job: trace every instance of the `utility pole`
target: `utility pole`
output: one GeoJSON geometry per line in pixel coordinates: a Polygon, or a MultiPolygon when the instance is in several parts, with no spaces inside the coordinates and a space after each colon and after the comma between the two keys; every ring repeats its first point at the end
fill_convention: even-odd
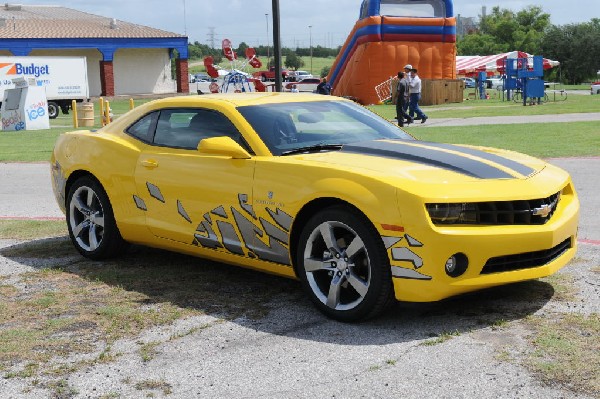
{"type": "Polygon", "coordinates": [[[187,36],[187,30],[186,13],[186,2],[187,1],[183,0],[183,13],[184,31],[184,35],[187,36]]]}
{"type": "Polygon", "coordinates": [[[312,38],[312,25],[310,25],[308,26],[309,30],[309,36],[310,54],[310,73],[313,74],[313,57],[312,38]]]}
{"type": "Polygon", "coordinates": [[[280,33],[280,19],[279,4],[279,0],[272,0],[273,22],[273,36],[274,50],[275,78],[275,89],[278,93],[282,91],[282,69],[280,33]]]}

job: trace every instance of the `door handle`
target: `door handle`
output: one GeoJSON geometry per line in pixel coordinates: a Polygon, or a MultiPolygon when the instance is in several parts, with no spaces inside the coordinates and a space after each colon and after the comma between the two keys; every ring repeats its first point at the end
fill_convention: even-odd
{"type": "Polygon", "coordinates": [[[158,167],[158,162],[155,160],[150,159],[146,160],[142,160],[141,163],[144,167],[151,169],[158,167]]]}

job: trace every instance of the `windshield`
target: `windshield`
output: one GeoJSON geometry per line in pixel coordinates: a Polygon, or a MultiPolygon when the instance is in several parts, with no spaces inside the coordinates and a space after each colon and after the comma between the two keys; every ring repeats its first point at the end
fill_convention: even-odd
{"type": "Polygon", "coordinates": [[[361,106],[351,102],[339,101],[319,101],[270,104],[238,107],[238,110],[251,125],[274,155],[280,155],[301,148],[313,146],[325,147],[329,145],[334,145],[381,139],[394,139],[415,140],[412,136],[407,134],[391,123],[361,106]]]}

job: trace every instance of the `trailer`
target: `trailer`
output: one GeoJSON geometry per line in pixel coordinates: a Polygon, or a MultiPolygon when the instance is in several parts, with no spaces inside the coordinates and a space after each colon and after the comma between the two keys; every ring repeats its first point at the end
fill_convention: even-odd
{"type": "Polygon", "coordinates": [[[0,56],[0,99],[4,98],[4,91],[15,87],[14,79],[23,77],[27,80],[35,79],[35,85],[45,87],[48,104],[48,114],[50,119],[57,118],[60,109],[64,114],[68,114],[73,100],[80,102],[89,100],[89,86],[87,72],[87,63],[85,57],[31,56],[0,56]]]}

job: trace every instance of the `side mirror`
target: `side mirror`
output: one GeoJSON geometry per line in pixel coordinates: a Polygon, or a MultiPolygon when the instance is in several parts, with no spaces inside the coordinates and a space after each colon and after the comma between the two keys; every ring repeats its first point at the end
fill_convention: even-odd
{"type": "Polygon", "coordinates": [[[234,159],[248,159],[252,157],[248,152],[232,139],[226,136],[207,138],[200,141],[197,148],[200,153],[210,155],[215,155],[228,156],[234,159]]]}

